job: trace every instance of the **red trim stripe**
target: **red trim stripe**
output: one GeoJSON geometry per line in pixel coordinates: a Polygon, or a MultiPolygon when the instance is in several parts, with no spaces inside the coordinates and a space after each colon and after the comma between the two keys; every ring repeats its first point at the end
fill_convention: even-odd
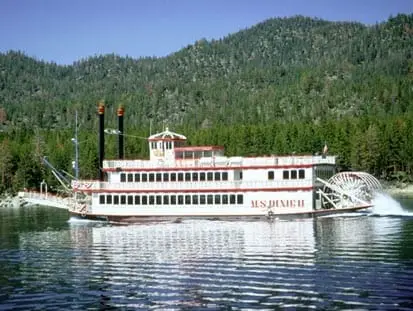
{"type": "Polygon", "coordinates": [[[279,165],[257,166],[212,166],[204,167],[200,166],[194,167],[169,167],[147,168],[103,168],[103,171],[108,172],[114,172],[118,171],[125,172],[167,172],[174,171],[178,172],[185,171],[206,171],[241,170],[246,170],[269,169],[288,169],[309,168],[313,167],[313,164],[298,164],[296,165],[279,165]]]}
{"type": "Polygon", "coordinates": [[[245,193],[252,192],[287,192],[308,191],[312,191],[314,186],[309,186],[307,187],[299,187],[277,188],[244,188],[222,189],[103,189],[98,189],[78,191],[76,192],[99,193],[134,193],[138,194],[145,193],[157,193],[161,194],[168,193],[223,193],[234,192],[236,193],[241,192],[245,193]]]}

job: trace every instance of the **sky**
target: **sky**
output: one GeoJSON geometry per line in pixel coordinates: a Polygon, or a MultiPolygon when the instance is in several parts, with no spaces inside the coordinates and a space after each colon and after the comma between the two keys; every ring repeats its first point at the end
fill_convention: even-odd
{"type": "Polygon", "coordinates": [[[335,21],[354,21],[370,24],[382,22],[399,13],[413,13],[413,0],[195,0],[0,0],[0,53],[17,50],[37,59],[64,65],[69,65],[76,61],[92,56],[111,53],[136,58],[150,56],[162,57],[177,51],[200,39],[219,39],[227,35],[252,26],[269,18],[301,15],[335,21]]]}

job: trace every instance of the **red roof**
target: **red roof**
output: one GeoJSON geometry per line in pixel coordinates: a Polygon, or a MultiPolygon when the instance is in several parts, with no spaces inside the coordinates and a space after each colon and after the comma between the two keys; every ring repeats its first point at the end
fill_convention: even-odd
{"type": "Polygon", "coordinates": [[[211,151],[224,150],[224,147],[222,146],[188,146],[184,147],[177,147],[173,150],[178,151],[211,151]]]}

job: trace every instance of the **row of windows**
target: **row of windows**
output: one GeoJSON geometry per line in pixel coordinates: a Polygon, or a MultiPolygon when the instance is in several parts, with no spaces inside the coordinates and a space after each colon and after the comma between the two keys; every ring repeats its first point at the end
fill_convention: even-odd
{"type": "MultiPolygon", "coordinates": [[[[284,170],[283,173],[283,179],[304,179],[305,177],[305,170],[303,169],[299,169],[301,170],[284,170]]],[[[275,179],[275,175],[274,171],[268,171],[268,180],[273,180],[275,179]]]]}
{"type": "Polygon", "coordinates": [[[184,195],[99,195],[99,204],[129,205],[195,205],[202,204],[200,205],[209,204],[243,204],[243,194],[188,194],[184,195]]]}
{"type": "Polygon", "coordinates": [[[186,181],[228,181],[228,172],[184,172],[180,172],[176,173],[174,172],[172,173],[120,173],[120,181],[123,182],[160,182],[165,181],[163,182],[186,181]]]}

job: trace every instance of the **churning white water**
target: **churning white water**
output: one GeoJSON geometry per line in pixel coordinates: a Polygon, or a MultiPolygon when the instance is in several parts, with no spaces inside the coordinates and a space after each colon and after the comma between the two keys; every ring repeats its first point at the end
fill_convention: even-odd
{"type": "Polygon", "coordinates": [[[372,214],[374,215],[385,216],[413,216],[413,213],[405,210],[398,201],[393,198],[388,194],[384,193],[378,193],[373,200],[372,214]]]}

